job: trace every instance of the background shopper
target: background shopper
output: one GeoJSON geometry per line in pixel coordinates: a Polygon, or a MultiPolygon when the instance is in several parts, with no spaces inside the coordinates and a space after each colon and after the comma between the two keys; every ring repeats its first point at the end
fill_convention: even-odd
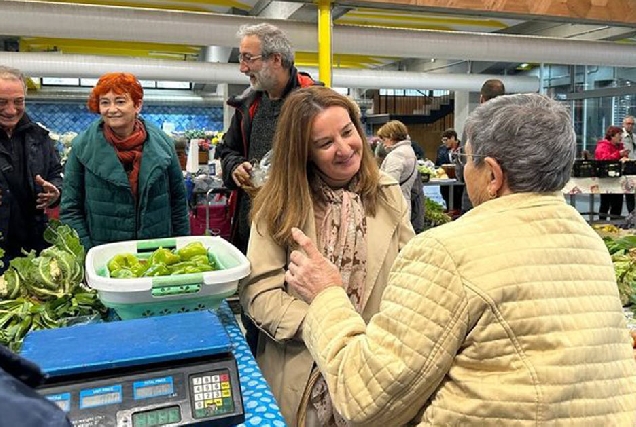
{"type": "MultiPolygon", "coordinates": [[[[483,84],[480,90],[480,104],[481,104],[497,97],[505,94],[505,85],[500,79],[488,79],[483,84]]],[[[468,212],[473,207],[468,196],[468,191],[462,191],[461,210],[462,213],[468,212]]],[[[464,182],[464,172],[463,174],[464,165],[460,163],[456,163],[456,176],[459,182],[464,182]]]]}
{"type": "MultiPolygon", "coordinates": [[[[625,149],[628,150],[628,160],[636,160],[636,141],[634,141],[634,133],[633,135],[635,120],[634,116],[628,115],[623,120],[623,124],[622,141],[625,149]]],[[[625,201],[628,213],[632,213],[636,205],[636,195],[632,193],[633,194],[625,194],[625,201]]]]}
{"type": "Polygon", "coordinates": [[[392,120],[382,126],[378,131],[378,136],[381,138],[387,152],[386,156],[382,162],[380,169],[396,180],[400,185],[403,194],[406,200],[410,216],[411,196],[411,189],[416,183],[418,176],[416,172],[417,160],[408,135],[408,128],[401,122],[396,120],[392,120]]]}
{"type": "MultiPolygon", "coordinates": [[[[598,141],[595,151],[595,160],[605,160],[618,161],[628,156],[629,150],[625,149],[622,143],[622,128],[615,126],[609,126],[603,140],[598,141]]],[[[599,219],[603,220],[607,218],[607,214],[610,213],[610,219],[616,219],[620,217],[622,212],[623,194],[600,194],[599,219]]]]}

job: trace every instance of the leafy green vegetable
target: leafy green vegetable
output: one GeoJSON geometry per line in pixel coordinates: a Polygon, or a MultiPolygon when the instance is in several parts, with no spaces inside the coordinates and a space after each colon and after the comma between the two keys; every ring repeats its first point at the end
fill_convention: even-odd
{"type": "Polygon", "coordinates": [[[47,228],[44,233],[44,239],[49,243],[58,248],[74,255],[77,262],[81,265],[83,265],[85,258],[85,250],[76,231],[72,228],[66,225],[63,225],[59,220],[50,220],[47,228]]]}
{"type": "Polygon", "coordinates": [[[428,228],[429,228],[444,224],[451,221],[451,217],[445,213],[441,204],[437,203],[430,198],[426,197],[425,200],[425,222],[428,228]]]}
{"type": "Polygon", "coordinates": [[[63,326],[69,318],[77,318],[78,316],[103,317],[107,310],[97,298],[96,292],[86,290],[81,284],[84,277],[84,249],[75,230],[56,221],[50,221],[49,226],[45,232],[45,239],[53,245],[36,255],[35,251],[24,252],[24,256],[15,258],[10,261],[8,270],[0,278],[0,344],[7,345],[12,351],[18,351],[25,335],[28,331],[63,326]]]}

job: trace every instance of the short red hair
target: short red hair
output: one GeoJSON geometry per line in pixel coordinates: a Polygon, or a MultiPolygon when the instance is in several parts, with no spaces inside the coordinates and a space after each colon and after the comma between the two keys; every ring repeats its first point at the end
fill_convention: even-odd
{"type": "Polygon", "coordinates": [[[90,111],[95,113],[99,113],[99,98],[111,91],[116,94],[128,94],[136,107],[143,98],[143,88],[135,76],[129,73],[107,73],[102,75],[90,95],[87,104],[90,111]]]}
{"type": "Polygon", "coordinates": [[[615,126],[609,126],[607,129],[605,136],[605,139],[609,141],[610,140],[617,134],[622,134],[623,130],[621,127],[615,126]]]}

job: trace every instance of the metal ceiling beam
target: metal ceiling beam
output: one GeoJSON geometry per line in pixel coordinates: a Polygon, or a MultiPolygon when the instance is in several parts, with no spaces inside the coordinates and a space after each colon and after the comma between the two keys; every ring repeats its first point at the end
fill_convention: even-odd
{"type": "MultiPolygon", "coordinates": [[[[241,24],[268,21],[285,30],[299,51],[317,51],[317,27],[313,24],[279,20],[266,20],[260,18],[109,7],[56,4],[36,2],[18,2],[5,0],[0,3],[0,28],[7,35],[79,38],[156,42],[196,45],[236,46],[235,34],[241,24]]],[[[459,59],[487,61],[526,62],[627,67],[636,67],[636,46],[624,44],[483,33],[469,33],[417,30],[406,30],[335,25],[333,33],[333,52],[406,58],[424,58],[459,59]]]]}
{"type": "Polygon", "coordinates": [[[553,26],[533,33],[531,34],[535,35],[549,37],[565,38],[579,40],[598,40],[617,39],[629,37],[635,32],[634,28],[628,27],[612,27],[605,25],[567,24],[553,26]]]}
{"type": "Polygon", "coordinates": [[[568,100],[582,100],[592,98],[619,97],[627,95],[632,95],[636,94],[636,86],[620,86],[622,87],[617,87],[597,89],[586,90],[579,92],[566,94],[565,99],[568,100]]]}
{"type": "Polygon", "coordinates": [[[288,19],[292,15],[299,9],[305,6],[303,3],[295,3],[280,1],[270,1],[264,8],[262,8],[259,13],[258,16],[262,18],[279,19],[288,19]]]}
{"type": "MultiPolygon", "coordinates": [[[[135,58],[70,55],[62,55],[54,53],[30,53],[0,52],[0,63],[13,67],[18,68],[31,77],[43,76],[52,77],[75,77],[96,78],[107,72],[129,72],[144,80],[167,80],[203,83],[247,84],[247,80],[235,64],[155,60],[135,58]]],[[[536,92],[539,88],[539,81],[537,77],[505,76],[495,76],[471,74],[447,74],[366,70],[334,69],[332,73],[334,87],[416,89],[437,89],[469,91],[478,89],[487,78],[501,78],[509,92],[536,92]]],[[[302,68],[317,77],[317,68],[302,68]]]]}

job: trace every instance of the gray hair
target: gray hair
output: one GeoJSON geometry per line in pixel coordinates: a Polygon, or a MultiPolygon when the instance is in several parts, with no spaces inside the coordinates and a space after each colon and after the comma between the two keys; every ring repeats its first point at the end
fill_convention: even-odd
{"type": "Polygon", "coordinates": [[[265,57],[275,54],[280,54],[281,58],[282,66],[287,69],[291,69],[294,62],[294,53],[290,42],[286,34],[280,29],[273,25],[264,23],[253,25],[244,25],[240,27],[237,33],[237,38],[242,39],[248,36],[257,36],[261,42],[261,54],[265,57]]]}
{"type": "Polygon", "coordinates": [[[18,80],[22,82],[26,89],[26,79],[23,73],[19,70],[15,68],[0,65],[0,79],[7,80],[18,80]]]}
{"type": "Polygon", "coordinates": [[[471,157],[475,165],[480,165],[484,160],[483,156],[492,157],[498,161],[504,171],[510,190],[516,193],[527,192],[551,192],[561,190],[569,180],[576,152],[576,137],[570,113],[565,106],[545,96],[537,94],[517,94],[497,97],[477,107],[469,116],[465,125],[464,140],[471,144],[472,153],[480,156],[471,157]]]}

